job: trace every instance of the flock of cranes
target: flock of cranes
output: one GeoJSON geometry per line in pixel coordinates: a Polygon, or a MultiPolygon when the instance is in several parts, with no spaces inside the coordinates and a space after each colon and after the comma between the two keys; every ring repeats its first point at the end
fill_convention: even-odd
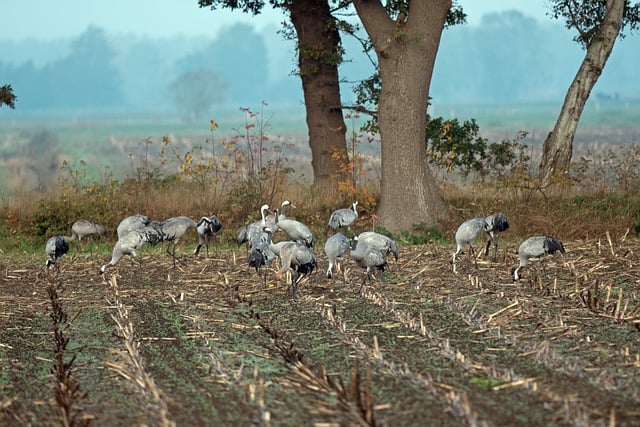
{"type": "MultiPolygon", "coordinates": [[[[285,274],[295,296],[298,283],[317,268],[317,259],[314,252],[315,236],[307,225],[286,215],[286,209],[291,203],[285,200],[280,207],[269,213],[269,206],[265,204],[260,207],[260,219],[239,228],[236,234],[236,241],[239,246],[246,243],[248,252],[247,261],[249,267],[254,268],[258,275],[262,275],[262,269],[269,266],[278,258],[281,264],[275,275],[280,278],[285,274]],[[273,237],[281,231],[286,239],[274,242],[273,237]]],[[[197,222],[186,216],[177,216],[161,221],[153,221],[147,216],[138,214],[123,218],[116,230],[118,239],[113,248],[110,261],[99,268],[101,274],[115,265],[126,255],[139,261],[136,251],[146,245],[154,246],[162,242],[169,243],[166,250],[176,263],[175,246],[190,229],[195,229],[199,239],[193,255],[198,255],[204,245],[207,251],[210,239],[214,239],[223,226],[216,215],[204,216],[197,222]]],[[[388,268],[387,257],[392,255],[397,264],[399,254],[397,243],[392,239],[379,233],[369,231],[350,236],[337,230],[345,229],[349,231],[358,219],[357,200],[350,207],[336,210],[330,215],[327,226],[333,233],[325,240],[324,251],[328,261],[326,277],[330,279],[341,270],[347,253],[356,265],[364,271],[368,280],[375,278],[374,273],[388,268]]],[[[456,257],[461,253],[464,246],[468,245],[477,268],[477,258],[472,245],[481,235],[486,239],[484,255],[489,256],[490,244],[494,244],[494,261],[496,261],[498,250],[497,236],[510,227],[506,217],[503,213],[496,213],[485,218],[479,216],[463,222],[455,233],[456,250],[450,259],[455,271],[456,257]]],[[[71,237],[53,236],[47,242],[45,248],[48,257],[46,267],[57,266],[57,259],[68,252],[70,241],[104,234],[105,228],[94,221],[82,219],[71,225],[71,237]]],[[[513,271],[513,277],[517,282],[521,270],[528,265],[530,259],[558,252],[564,253],[563,243],[551,236],[534,236],[524,241],[518,249],[519,265],[513,271]]]]}
{"type": "MultiPolygon", "coordinates": [[[[455,266],[456,256],[461,253],[462,249],[465,244],[469,245],[470,251],[477,268],[477,258],[474,250],[471,244],[484,234],[486,241],[484,255],[488,256],[491,243],[494,242],[494,262],[497,258],[497,237],[499,233],[506,231],[509,227],[508,221],[504,213],[500,212],[484,218],[479,216],[465,221],[459,226],[455,234],[456,250],[452,256],[451,263],[455,266]]],[[[565,250],[562,242],[553,236],[541,235],[531,237],[524,241],[518,248],[519,265],[513,271],[513,279],[516,281],[520,279],[519,272],[522,268],[527,266],[531,258],[539,258],[545,255],[552,255],[557,252],[564,254],[565,250]]]]}

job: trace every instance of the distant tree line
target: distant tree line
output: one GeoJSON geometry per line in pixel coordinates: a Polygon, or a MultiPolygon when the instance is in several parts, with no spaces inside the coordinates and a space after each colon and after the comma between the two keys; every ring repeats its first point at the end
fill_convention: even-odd
{"type": "MultiPolygon", "coordinates": [[[[238,24],[220,32],[214,39],[174,39],[162,40],[110,37],[101,28],[91,27],[70,42],[60,42],[58,58],[41,65],[35,65],[38,61],[12,62],[12,44],[7,41],[0,41],[0,79],[2,84],[10,84],[19,100],[17,111],[98,109],[143,110],[179,110],[187,117],[201,117],[211,105],[240,106],[255,105],[264,100],[274,104],[299,105],[303,97],[299,79],[292,75],[293,59],[277,60],[274,51],[288,49],[286,42],[267,39],[247,24],[238,24]],[[202,100],[185,101],[183,91],[203,77],[204,73],[212,77],[199,96],[208,95],[209,102],[203,107],[202,100]],[[191,101],[196,108],[185,107],[191,101]]],[[[583,53],[558,23],[541,23],[516,11],[485,15],[480,26],[455,26],[444,32],[434,73],[431,92],[434,103],[539,102],[561,100],[583,53]]],[[[620,42],[594,92],[599,98],[624,99],[639,97],[640,75],[635,69],[640,60],[640,49],[633,49],[638,39],[636,35],[620,42]],[[624,91],[627,87],[635,88],[634,92],[624,91]]],[[[345,62],[341,64],[342,96],[349,102],[355,82],[371,75],[372,66],[355,41],[344,38],[345,62]]],[[[28,50],[28,42],[15,43],[15,49],[28,50]]]]}

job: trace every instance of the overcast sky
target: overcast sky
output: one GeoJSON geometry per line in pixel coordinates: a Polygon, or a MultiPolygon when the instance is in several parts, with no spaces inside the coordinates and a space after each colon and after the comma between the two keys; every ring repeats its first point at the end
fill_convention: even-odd
{"type": "MultiPolygon", "coordinates": [[[[197,0],[111,0],[105,1],[69,0],[58,1],[46,0],[5,0],[0,8],[2,19],[0,39],[10,39],[19,40],[32,37],[38,39],[65,38],[74,37],[81,33],[90,25],[97,26],[112,34],[125,33],[144,34],[153,37],[169,37],[181,34],[186,35],[203,35],[212,36],[216,34],[216,29],[238,22],[247,22],[253,24],[259,32],[267,25],[278,26],[284,18],[280,12],[267,8],[262,14],[255,17],[241,12],[211,11],[207,8],[202,9],[198,7],[197,0]]],[[[459,0],[467,14],[469,25],[476,25],[484,14],[512,9],[516,9],[539,20],[549,19],[545,14],[549,9],[547,0],[459,0]]]]}

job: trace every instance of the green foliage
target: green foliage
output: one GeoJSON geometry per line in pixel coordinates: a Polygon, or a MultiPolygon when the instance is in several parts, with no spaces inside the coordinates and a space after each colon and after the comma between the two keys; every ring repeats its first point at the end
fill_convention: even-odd
{"type": "Polygon", "coordinates": [[[213,71],[205,69],[199,69],[190,71],[184,72],[177,77],[171,85],[171,91],[173,100],[178,108],[189,120],[193,122],[201,118],[208,113],[210,107],[216,103],[221,103],[226,100],[229,84],[225,78],[213,71]]]}
{"type": "MultiPolygon", "coordinates": [[[[605,17],[607,9],[607,0],[583,0],[579,1],[573,0],[552,0],[550,16],[556,19],[564,18],[566,29],[576,29],[578,34],[574,37],[574,41],[578,42],[584,47],[588,46],[595,36],[605,17]]],[[[640,24],[640,3],[631,4],[631,1],[626,0],[624,8],[619,36],[621,38],[625,38],[624,29],[631,31],[636,30],[640,24]]]]}
{"type": "Polygon", "coordinates": [[[14,93],[11,85],[4,85],[0,87],[0,108],[4,104],[8,106],[12,109],[16,108],[15,107],[15,102],[17,98],[14,93]]]}
{"type": "Polygon", "coordinates": [[[440,230],[436,228],[427,226],[424,222],[413,226],[411,232],[405,231],[401,233],[400,240],[410,245],[420,245],[438,243],[444,243],[448,241],[444,233],[440,230]]]}

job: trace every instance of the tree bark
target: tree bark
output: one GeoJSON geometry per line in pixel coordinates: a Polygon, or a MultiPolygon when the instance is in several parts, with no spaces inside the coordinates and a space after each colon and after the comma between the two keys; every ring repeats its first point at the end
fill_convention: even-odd
{"type": "Polygon", "coordinates": [[[341,107],[338,67],[340,60],[340,35],[329,7],[328,0],[293,0],[288,6],[292,23],[297,33],[299,70],[303,88],[314,178],[314,186],[332,189],[339,177],[341,162],[347,160],[346,129],[341,107]]]}
{"type": "Polygon", "coordinates": [[[565,98],[558,118],[553,130],[545,140],[540,167],[540,186],[544,188],[550,186],[558,179],[567,174],[570,166],[573,142],[578,123],[590,93],[599,78],[612,50],[619,33],[624,12],[625,0],[608,0],[606,15],[594,38],[588,45],[585,57],[576,75],[569,88],[565,98]]]}
{"type": "Polygon", "coordinates": [[[447,14],[452,5],[451,0],[425,0],[411,2],[407,17],[402,15],[394,22],[386,12],[379,0],[354,0],[353,4],[371,40],[377,55],[381,81],[381,90],[378,108],[378,120],[381,142],[381,194],[378,209],[379,225],[395,234],[405,231],[411,231],[414,225],[423,224],[429,227],[437,226],[442,218],[446,216],[445,207],[440,191],[428,165],[425,142],[427,110],[431,77],[447,14]]]}

